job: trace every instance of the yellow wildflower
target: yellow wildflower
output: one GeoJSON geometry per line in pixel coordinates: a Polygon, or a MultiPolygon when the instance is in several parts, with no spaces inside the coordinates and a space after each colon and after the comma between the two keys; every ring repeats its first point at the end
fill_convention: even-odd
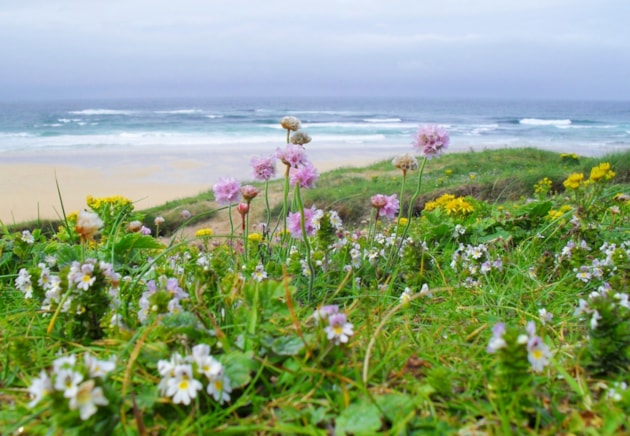
{"type": "Polygon", "coordinates": [[[259,233],[253,232],[255,233],[250,233],[248,236],[248,240],[252,242],[260,243],[263,239],[263,235],[260,233],[259,233]]]}
{"type": "Polygon", "coordinates": [[[615,176],[615,172],[610,169],[610,163],[605,162],[600,164],[597,166],[592,168],[590,175],[590,181],[597,182],[603,179],[605,181],[611,180],[615,176]]]}
{"type": "Polygon", "coordinates": [[[398,220],[398,224],[402,226],[406,226],[408,223],[408,219],[404,217],[402,217],[398,220]]]}
{"type": "Polygon", "coordinates": [[[210,228],[202,228],[198,230],[197,230],[195,234],[196,237],[211,237],[213,234],[213,230],[210,228]]]}
{"type": "Polygon", "coordinates": [[[534,191],[536,194],[540,194],[545,195],[551,190],[552,186],[552,182],[549,178],[545,177],[546,178],[541,179],[538,183],[534,184],[534,191]]]}
{"type": "Polygon", "coordinates": [[[574,173],[570,175],[569,175],[565,181],[563,183],[564,187],[568,189],[577,189],[582,185],[584,178],[584,174],[582,173],[574,173]]]}

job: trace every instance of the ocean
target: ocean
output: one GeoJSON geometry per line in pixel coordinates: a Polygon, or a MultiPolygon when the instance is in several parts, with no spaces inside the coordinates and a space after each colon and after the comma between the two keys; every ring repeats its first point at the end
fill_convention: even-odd
{"type": "Polygon", "coordinates": [[[302,121],[302,127],[313,139],[312,146],[362,150],[407,145],[420,124],[435,123],[445,127],[451,136],[451,149],[456,150],[532,146],[562,152],[574,152],[581,155],[595,156],[630,149],[630,102],[574,101],[442,100],[386,98],[218,98],[212,99],[102,100],[0,103],[0,160],[3,153],[69,150],[147,148],[165,147],[174,149],[190,147],[222,150],[239,146],[265,154],[283,144],[286,138],[278,122],[284,115],[294,115],[302,121]]]}

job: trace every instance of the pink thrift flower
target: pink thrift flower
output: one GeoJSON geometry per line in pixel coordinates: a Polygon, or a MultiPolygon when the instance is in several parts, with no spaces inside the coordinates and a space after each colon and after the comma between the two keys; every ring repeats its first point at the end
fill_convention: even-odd
{"type": "Polygon", "coordinates": [[[215,200],[220,204],[226,205],[235,202],[239,200],[241,194],[240,189],[240,183],[236,179],[232,178],[220,178],[218,182],[213,186],[214,196],[215,194],[215,200]]]}
{"type": "Polygon", "coordinates": [[[292,167],[290,174],[290,184],[294,187],[297,183],[302,188],[308,189],[315,187],[315,183],[320,175],[317,170],[309,161],[306,164],[300,167],[292,167]]]}
{"type": "Polygon", "coordinates": [[[395,218],[399,210],[400,204],[396,194],[389,196],[384,195],[380,194],[377,194],[373,196],[372,195],[371,200],[372,206],[376,208],[378,212],[378,217],[385,217],[390,220],[395,218]]]}
{"type": "Polygon", "coordinates": [[[308,161],[305,151],[303,147],[299,145],[287,144],[284,150],[278,148],[275,155],[278,159],[286,165],[296,168],[301,165],[305,165],[308,161]]]}
{"type": "Polygon", "coordinates": [[[434,124],[420,126],[412,143],[414,147],[419,149],[428,159],[441,154],[447,147],[450,141],[449,135],[446,130],[434,124]]]}
{"type": "MultiPolygon", "coordinates": [[[[322,212],[323,211],[316,209],[314,205],[309,209],[304,209],[305,225],[307,236],[312,236],[318,228],[319,218],[321,218],[322,212]]],[[[294,238],[303,238],[301,224],[301,215],[299,211],[294,213],[289,213],[287,220],[287,228],[294,238]]]]}
{"type": "Polygon", "coordinates": [[[257,188],[251,185],[243,185],[240,190],[243,197],[248,203],[252,201],[251,200],[257,196],[259,192],[257,188]]]}
{"type": "Polygon", "coordinates": [[[268,157],[256,157],[252,158],[251,163],[254,173],[254,177],[258,180],[268,181],[276,174],[275,159],[273,155],[268,157]]]}

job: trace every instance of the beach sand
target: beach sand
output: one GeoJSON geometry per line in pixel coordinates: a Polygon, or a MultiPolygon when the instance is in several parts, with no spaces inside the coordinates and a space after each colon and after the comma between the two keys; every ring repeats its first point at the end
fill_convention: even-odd
{"type": "MultiPolygon", "coordinates": [[[[76,151],[60,150],[14,153],[7,152],[0,155],[0,219],[5,225],[36,219],[55,219],[62,215],[60,193],[66,213],[86,208],[86,196],[100,197],[121,195],[135,202],[136,210],[143,210],[169,201],[196,195],[210,190],[219,177],[232,176],[244,182],[253,180],[250,159],[256,155],[272,154],[274,150],[264,153],[259,150],[243,149],[236,150],[231,146],[220,150],[186,149],[129,149],[125,151],[98,149],[76,151]]],[[[345,150],[332,144],[306,149],[309,158],[320,172],[346,166],[362,166],[393,157],[399,153],[411,151],[408,147],[377,148],[345,150]]],[[[278,164],[278,172],[283,171],[278,164]]]]}

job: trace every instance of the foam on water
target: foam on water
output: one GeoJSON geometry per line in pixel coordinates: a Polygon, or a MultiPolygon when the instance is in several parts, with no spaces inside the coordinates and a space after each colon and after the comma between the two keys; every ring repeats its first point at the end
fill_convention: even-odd
{"type": "Polygon", "coordinates": [[[542,102],[471,101],[388,99],[346,99],[324,98],[314,99],[232,98],[221,100],[182,99],[169,101],[100,101],[0,104],[0,151],[21,151],[51,149],[92,148],[120,150],[126,147],[166,147],[177,149],[192,147],[235,150],[248,149],[272,152],[286,141],[286,135],[279,122],[284,115],[294,115],[301,119],[303,128],[313,139],[313,146],[335,148],[331,145],[353,149],[387,147],[389,143],[409,145],[420,124],[437,124],[450,132],[452,149],[459,147],[543,146],[564,151],[592,149],[596,151],[630,147],[630,102],[542,102]]]}
{"type": "Polygon", "coordinates": [[[566,126],[572,123],[570,119],[543,119],[529,118],[525,118],[520,120],[520,124],[528,125],[543,126],[566,126]]]}

